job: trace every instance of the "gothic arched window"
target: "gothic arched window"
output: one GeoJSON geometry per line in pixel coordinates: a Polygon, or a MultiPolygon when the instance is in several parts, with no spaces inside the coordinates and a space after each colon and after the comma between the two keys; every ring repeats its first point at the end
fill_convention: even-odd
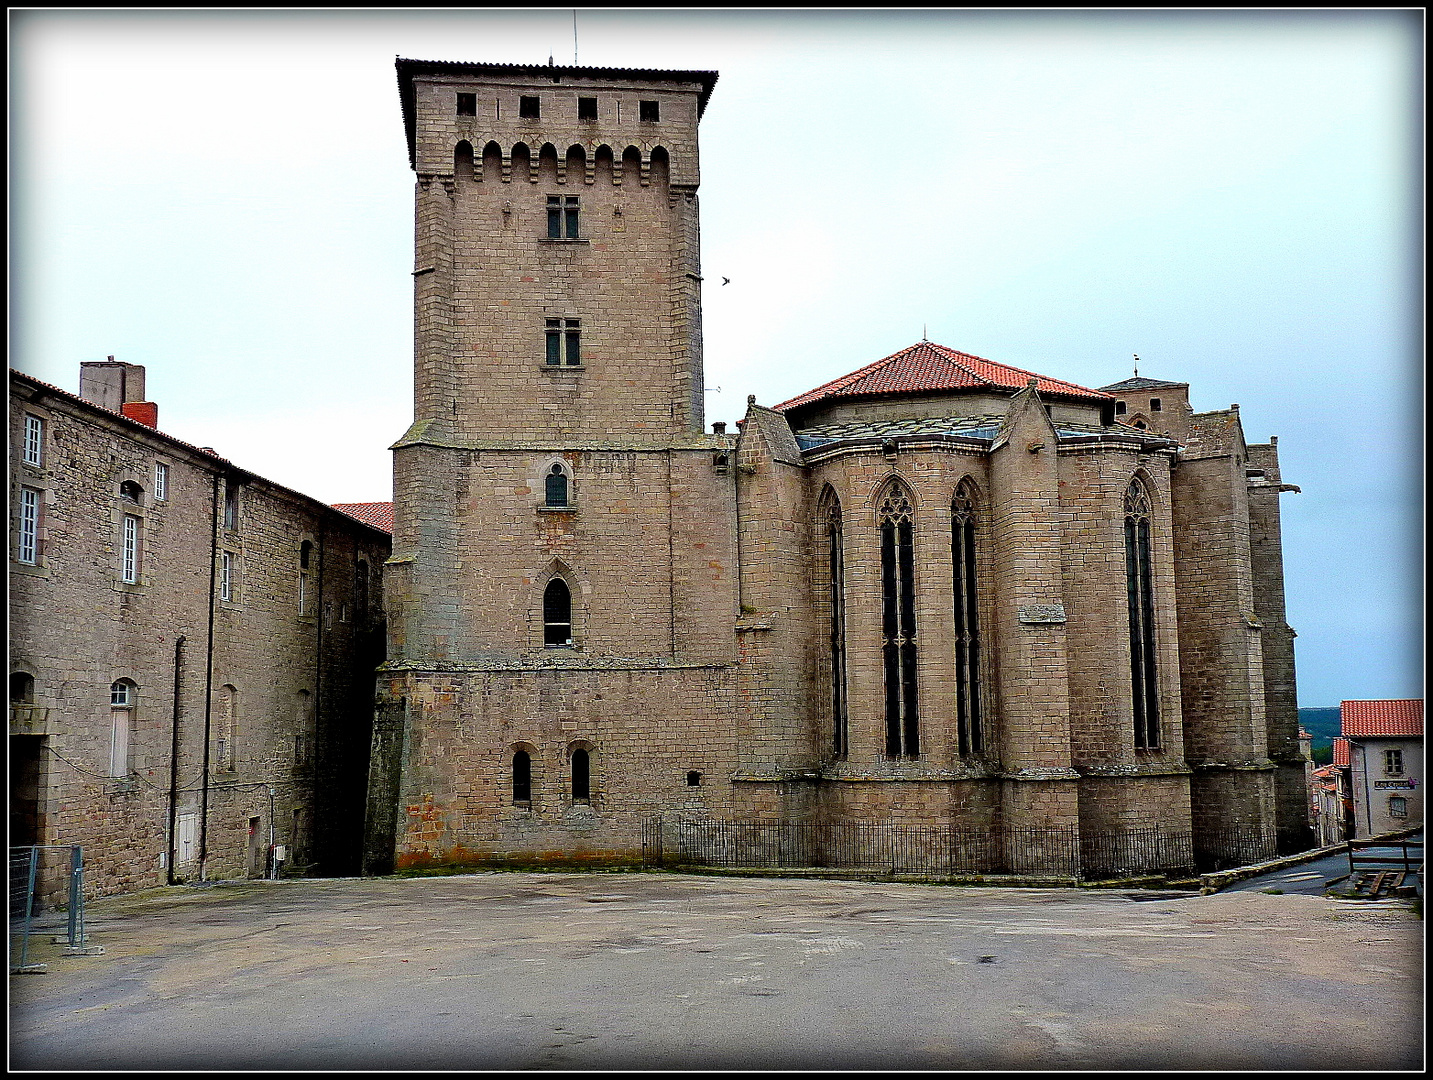
{"type": "Polygon", "coordinates": [[[543,598],[544,644],[548,647],[572,646],[571,593],[567,584],[561,577],[553,577],[546,587],[543,598]]]}
{"type": "Polygon", "coordinates": [[[952,540],[958,753],[962,756],[982,753],[983,735],[981,727],[980,656],[980,637],[978,623],[978,603],[974,488],[967,479],[958,485],[952,505],[952,540]]]}
{"type": "Polygon", "coordinates": [[[917,702],[917,669],[913,541],[913,507],[908,491],[898,483],[891,483],[879,507],[878,516],[881,539],[882,629],[885,694],[886,752],[888,757],[916,757],[920,754],[917,702]]]}
{"type": "Polygon", "coordinates": [[[1124,498],[1124,531],[1134,728],[1134,745],[1138,748],[1157,748],[1160,744],[1154,613],[1152,585],[1150,524],[1151,516],[1151,499],[1142,481],[1137,478],[1131,481],[1124,498]]]}
{"type": "Polygon", "coordinates": [[[831,698],[832,704],[833,750],[836,758],[844,758],[848,752],[845,620],[844,563],[841,505],[833,496],[826,514],[826,526],[828,542],[830,621],[829,633],[831,698]]]}
{"type": "Polygon", "coordinates": [[[545,480],[545,505],[549,507],[565,507],[569,505],[569,480],[561,464],[553,464],[545,480]]]}

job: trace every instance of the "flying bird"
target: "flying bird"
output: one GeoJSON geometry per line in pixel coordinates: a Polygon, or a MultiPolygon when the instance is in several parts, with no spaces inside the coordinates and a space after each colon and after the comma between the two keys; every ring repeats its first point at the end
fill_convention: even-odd
{"type": "Polygon", "coordinates": [[[723,286],[729,284],[730,280],[728,277],[723,276],[722,281],[723,286]]]}

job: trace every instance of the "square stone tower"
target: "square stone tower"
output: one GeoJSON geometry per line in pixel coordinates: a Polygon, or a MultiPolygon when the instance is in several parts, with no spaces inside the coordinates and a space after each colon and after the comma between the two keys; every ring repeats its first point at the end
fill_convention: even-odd
{"type": "Polygon", "coordinates": [[[444,862],[530,848],[582,849],[569,828],[575,822],[595,853],[640,842],[608,814],[638,823],[715,765],[672,740],[673,725],[704,724],[719,713],[694,671],[731,662],[735,591],[734,487],[727,465],[728,439],[703,434],[697,127],[716,73],[400,61],[397,70],[411,165],[417,175],[415,246],[415,419],[395,448],[395,552],[387,594],[391,626],[387,690],[381,697],[369,823],[371,865],[444,862]],[[668,751],[679,754],[658,779],[651,764],[668,751]]]}

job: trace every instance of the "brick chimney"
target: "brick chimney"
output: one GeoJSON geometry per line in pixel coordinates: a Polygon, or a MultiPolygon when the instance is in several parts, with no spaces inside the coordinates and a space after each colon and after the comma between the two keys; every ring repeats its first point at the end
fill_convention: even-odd
{"type": "Polygon", "coordinates": [[[145,367],[116,361],[112,355],[104,362],[82,362],[80,378],[80,397],[88,401],[151,427],[157,427],[157,404],[145,400],[145,367]]]}

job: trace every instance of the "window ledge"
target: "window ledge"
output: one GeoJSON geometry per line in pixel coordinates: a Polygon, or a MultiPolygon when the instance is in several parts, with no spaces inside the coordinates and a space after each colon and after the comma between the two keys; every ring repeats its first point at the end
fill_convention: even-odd
{"type": "Polygon", "coordinates": [[[544,363],[540,366],[542,370],[551,374],[567,372],[581,372],[586,370],[586,365],[557,365],[544,363]]]}
{"type": "Polygon", "coordinates": [[[552,237],[541,237],[538,242],[541,244],[565,245],[574,244],[578,245],[590,243],[590,238],[584,237],[560,237],[556,238],[552,237]]]}
{"type": "Polygon", "coordinates": [[[538,513],[574,513],[578,510],[577,504],[574,503],[563,506],[556,506],[541,504],[535,508],[538,513]]]}

